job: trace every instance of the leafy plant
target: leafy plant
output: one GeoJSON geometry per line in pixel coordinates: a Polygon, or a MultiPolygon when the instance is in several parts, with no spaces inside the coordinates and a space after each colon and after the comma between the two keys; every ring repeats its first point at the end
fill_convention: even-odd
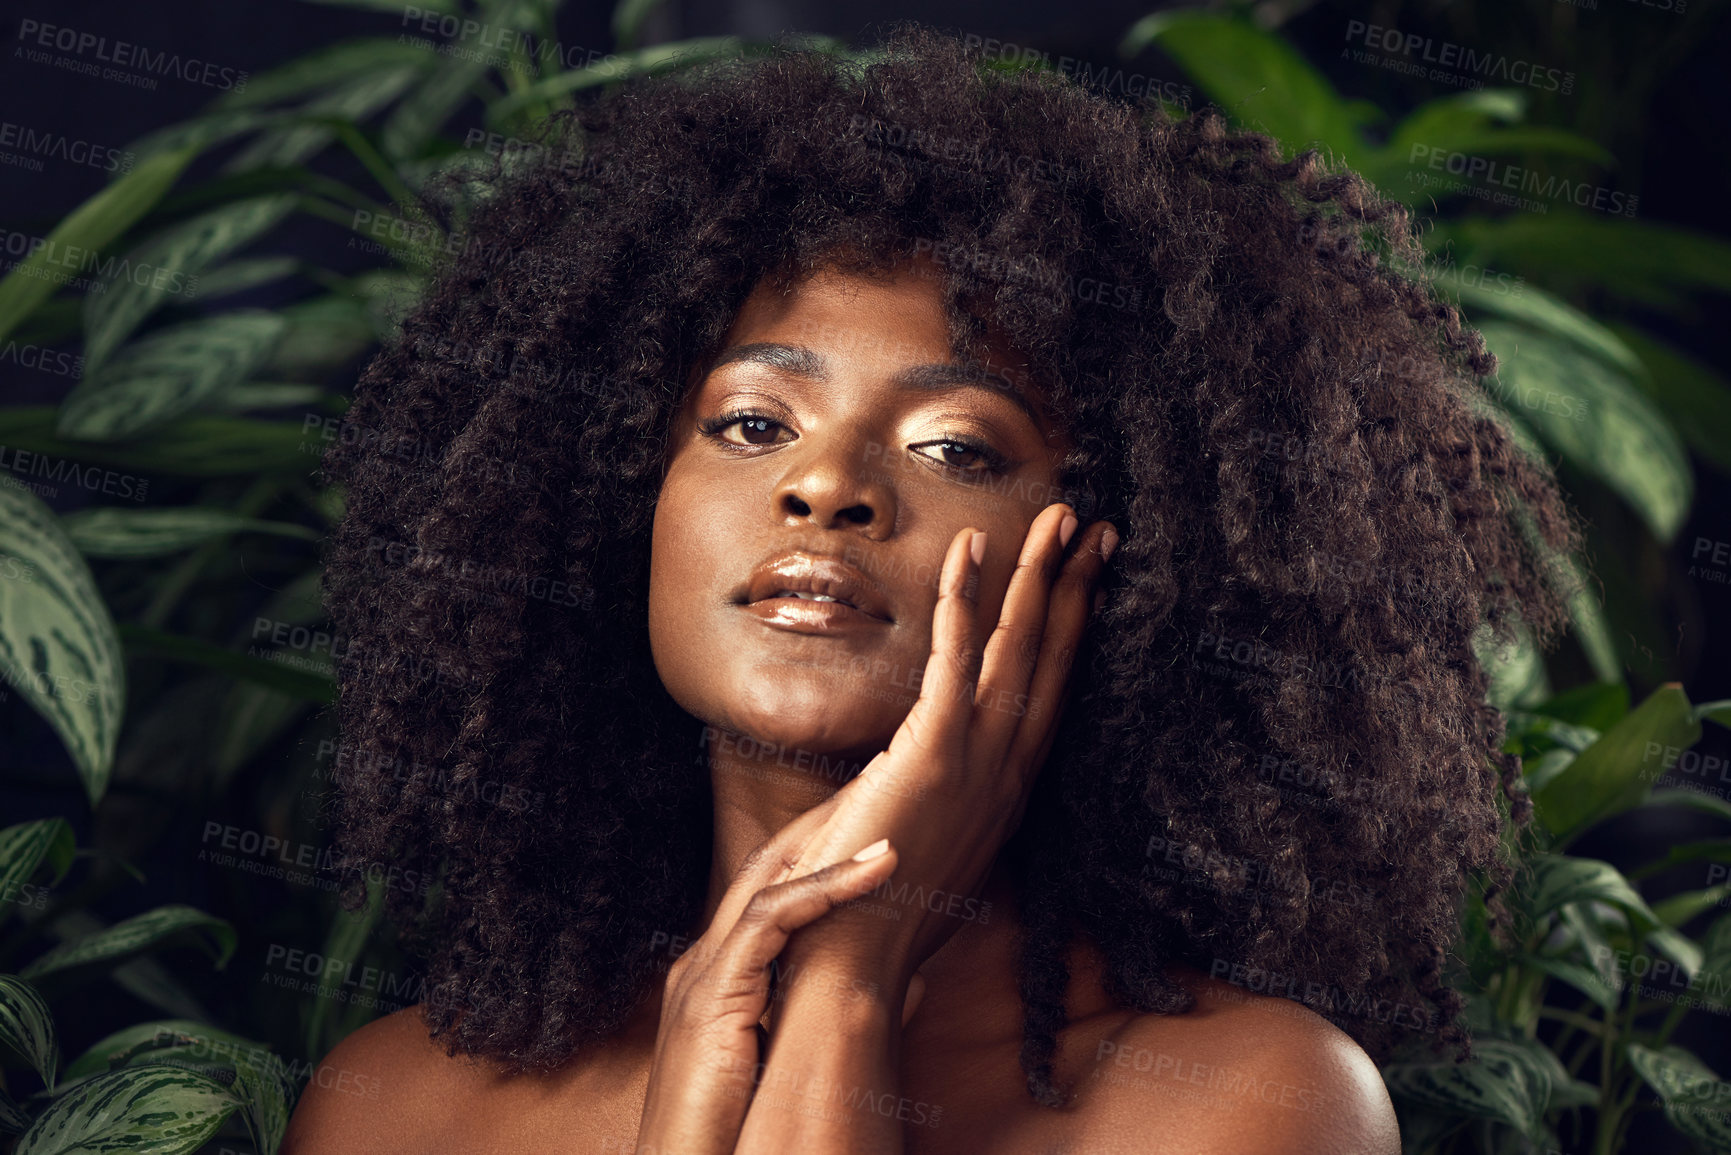
{"type": "Polygon", "coordinates": [[[1717,913],[1695,939],[1681,929],[1731,905],[1731,884],[1723,882],[1648,904],[1637,881],[1679,864],[1731,862],[1731,802],[1705,790],[1653,787],[1666,769],[1699,740],[1704,718],[1731,726],[1731,701],[1691,706],[1677,684],[1664,686],[1631,712],[1622,685],[1597,683],[1560,695],[1525,710],[1511,708],[1506,750],[1522,755],[1537,814],[1516,848],[1520,883],[1509,902],[1517,918],[1511,945],[1499,946],[1486,927],[1482,891],[1469,904],[1457,983],[1471,990],[1468,1018],[1478,1055],[1465,1066],[1418,1051],[1384,1067],[1384,1076],[1400,1112],[1407,1152],[1554,1150],[1618,1151],[1635,1112],[1660,1108],[1675,1129],[1713,1151],[1731,1147],[1730,1085],[1671,1039],[1689,1011],[1731,1015],[1731,913],[1717,913]],[[1676,848],[1625,876],[1607,862],[1565,854],[1565,849],[1599,825],[1637,808],[1685,807],[1726,821],[1726,835],[1676,848]]]}
{"type": "MultiPolygon", "coordinates": [[[[1128,57],[1154,45],[1174,59],[1210,99],[1244,125],[1270,133],[1291,153],[1310,146],[1367,176],[1382,193],[1428,218],[1423,237],[1435,263],[1408,273],[1428,278],[1439,293],[1458,304],[1500,360],[1499,374],[1488,383],[1488,409],[1535,455],[1553,454],[1573,491],[1601,489],[1631,512],[1652,541],[1666,545],[1676,536],[1693,497],[1694,481],[1688,451],[1731,471],[1731,384],[1636,323],[1605,324],[1578,307],[1590,295],[1634,303],[1676,305],[1703,291],[1731,291],[1731,244],[1672,226],[1575,210],[1570,196],[1552,196],[1540,212],[1481,212],[1490,182],[1465,179],[1436,184],[1433,169],[1449,175],[1459,166],[1521,163],[1520,172],[1542,173],[1553,192],[1582,188],[1613,159],[1597,144],[1565,130],[1528,123],[1524,90],[1485,88],[1431,100],[1395,121],[1371,103],[1344,99],[1323,75],[1277,35],[1241,16],[1194,9],[1170,9],[1145,17],[1129,30],[1120,49],[1128,57]]],[[[1643,638],[1665,637],[1649,623],[1646,606],[1615,597],[1605,608],[1585,592],[1573,559],[1553,558],[1555,581],[1570,594],[1576,638],[1597,681],[1620,681],[1630,653],[1620,651],[1610,622],[1637,624],[1643,638]]],[[[1608,566],[1638,554],[1645,543],[1593,526],[1587,540],[1608,566]]],[[[1544,696],[1551,682],[1543,665],[1531,658],[1530,696],[1544,696]]]]}

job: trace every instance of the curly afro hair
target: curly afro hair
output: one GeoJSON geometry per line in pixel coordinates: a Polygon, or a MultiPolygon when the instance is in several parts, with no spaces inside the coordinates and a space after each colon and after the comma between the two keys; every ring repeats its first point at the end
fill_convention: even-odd
{"type": "Polygon", "coordinates": [[[1405,209],[1307,151],[1288,161],[1268,136],[1230,130],[1213,109],[1185,115],[1089,92],[1057,73],[995,69],[953,36],[903,25],[862,62],[794,45],[621,85],[563,115],[540,146],[488,175],[400,338],[369,364],[325,469],[349,501],[328,558],[327,602],[344,637],[338,710],[346,768],[333,809],[344,859],[398,864],[439,880],[431,895],[388,889],[386,911],[426,963],[425,1012],[434,1037],[514,1071],[551,1068],[610,1035],[648,992],[665,942],[701,915],[713,831],[699,726],[661,687],[647,639],[650,533],[671,417],[754,284],[827,267],[882,270],[921,252],[936,262],[958,347],[995,326],[1025,358],[1074,441],[1061,481],[1082,516],[1111,518],[1123,535],[1051,755],[1008,854],[1025,924],[1020,959],[1027,1089],[1038,1102],[1061,1103],[1052,1065],[1074,935],[1101,946],[1111,997],[1143,1012],[1182,1013],[1193,1001],[1165,969],[1174,961],[1312,1003],[1380,1060],[1420,1035],[1466,1047],[1449,965],[1463,902],[1480,880],[1494,921],[1511,872],[1504,837],[1531,812],[1477,653],[1526,632],[1543,646],[1568,623],[1552,553],[1577,551],[1582,531],[1546,463],[1520,451],[1483,397],[1495,359],[1413,270],[1424,262],[1405,209]]]}

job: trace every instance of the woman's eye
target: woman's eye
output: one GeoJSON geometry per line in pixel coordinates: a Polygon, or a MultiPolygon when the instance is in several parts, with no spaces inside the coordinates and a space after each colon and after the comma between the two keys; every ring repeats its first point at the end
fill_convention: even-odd
{"type": "Polygon", "coordinates": [[[776,443],[775,431],[784,428],[780,423],[766,417],[751,415],[724,415],[703,424],[703,431],[731,444],[756,446],[776,443]],[[737,429],[739,438],[729,434],[737,429]]]}
{"type": "Polygon", "coordinates": [[[1003,461],[988,449],[965,442],[954,440],[944,440],[911,447],[941,464],[962,472],[975,473],[990,472],[1001,467],[1003,461]],[[935,450],[927,454],[926,450],[935,450]]]}

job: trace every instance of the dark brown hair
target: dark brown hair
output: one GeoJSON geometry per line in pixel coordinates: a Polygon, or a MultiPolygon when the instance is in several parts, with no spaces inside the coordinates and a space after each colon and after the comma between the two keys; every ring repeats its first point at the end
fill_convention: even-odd
{"type": "Polygon", "coordinates": [[[1227,126],[1216,111],[1179,115],[1090,93],[1055,73],[995,71],[949,36],[904,26],[868,66],[793,47],[625,85],[580,105],[530,161],[496,176],[398,340],[365,371],[328,471],[349,499],[329,560],[328,605],[346,637],[338,714],[349,761],[337,807],[343,855],[438,875],[434,904],[388,889],[388,910],[427,957],[429,1022],[450,1047],[518,1069],[554,1067],[617,1028],[701,906],[710,853],[710,798],[699,727],[660,686],[647,637],[649,534],[671,414],[748,292],[766,275],[839,261],[879,269],[921,251],[938,262],[958,339],[994,325],[1025,355],[1075,442],[1062,484],[1084,518],[1109,517],[1124,534],[1051,756],[1009,853],[1026,930],[1020,965],[1029,1092],[1049,1104],[1070,937],[1088,934],[1106,953],[1109,991],[1126,1007],[1176,1014],[1191,1004],[1163,970],[1171,960],[1310,1001],[1380,1058],[1412,1031],[1457,1042],[1461,998],[1444,976],[1469,878],[1507,883],[1501,833],[1529,810],[1474,643],[1511,638],[1519,621],[1544,644],[1567,620],[1540,549],[1574,551],[1580,532],[1545,463],[1525,457],[1480,403],[1494,360],[1449,307],[1401,269],[1423,263],[1406,213],[1356,176],[1227,126]],[[413,469],[384,447],[417,446],[413,469]]]}

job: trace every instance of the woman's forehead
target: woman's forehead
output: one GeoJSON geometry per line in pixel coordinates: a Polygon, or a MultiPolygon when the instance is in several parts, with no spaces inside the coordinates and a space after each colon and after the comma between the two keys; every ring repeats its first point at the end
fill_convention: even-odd
{"type": "Polygon", "coordinates": [[[940,267],[922,253],[889,266],[856,270],[826,265],[801,278],[773,272],[760,279],[743,302],[714,356],[693,372],[693,386],[721,365],[741,358],[742,349],[772,345],[809,354],[819,362],[866,361],[893,367],[953,365],[1024,404],[1041,430],[1054,433],[1058,425],[1045,385],[1003,333],[987,322],[959,348],[944,301],[944,280],[940,267]]]}

